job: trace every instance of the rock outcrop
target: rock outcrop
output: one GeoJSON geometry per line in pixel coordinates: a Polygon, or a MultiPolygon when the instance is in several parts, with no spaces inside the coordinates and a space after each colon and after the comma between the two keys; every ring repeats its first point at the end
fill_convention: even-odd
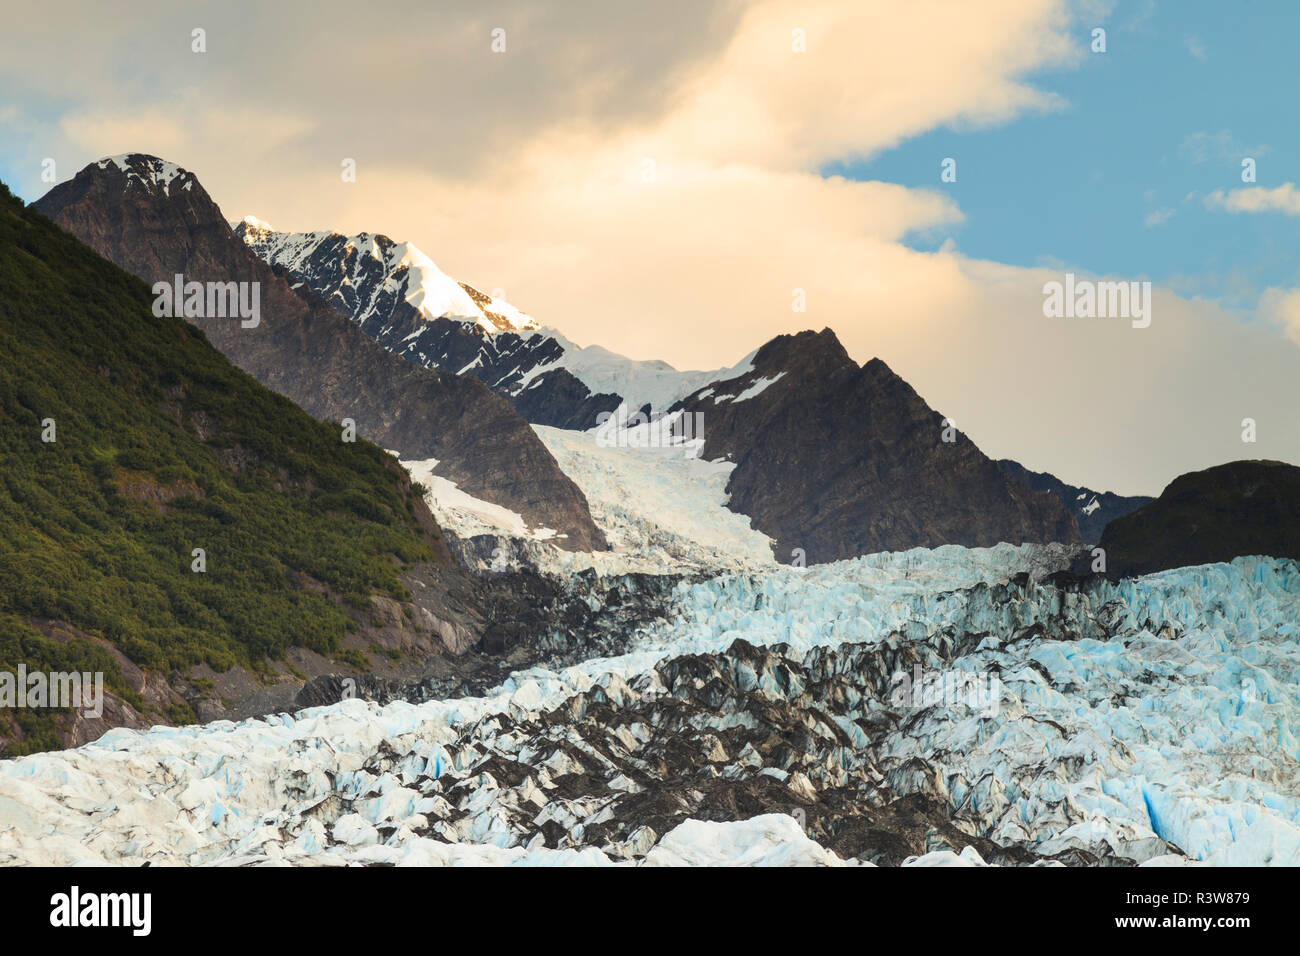
{"type": "Polygon", "coordinates": [[[830,329],[776,337],[756,352],[750,372],[700,389],[673,407],[702,425],[705,459],[725,458],[737,464],[728,485],[730,509],[750,516],[756,528],[775,538],[777,560],[822,563],[879,551],[957,544],[973,547],[1007,543],[1079,541],[1078,525],[1056,496],[1030,489],[1008,477],[964,435],[945,427],[945,420],[879,358],[858,367],[830,329]]]}

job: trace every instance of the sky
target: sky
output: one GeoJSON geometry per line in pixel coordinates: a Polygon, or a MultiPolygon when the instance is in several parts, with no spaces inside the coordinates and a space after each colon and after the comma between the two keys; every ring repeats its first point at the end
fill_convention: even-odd
{"type": "Polygon", "coordinates": [[[950,239],[966,255],[1024,266],[1064,264],[1091,272],[1141,275],[1188,296],[1201,296],[1233,308],[1252,309],[1264,287],[1300,285],[1300,263],[1295,254],[1296,214],[1243,216],[1229,223],[1214,197],[1241,187],[1242,159],[1254,158],[1258,185],[1279,186],[1300,176],[1293,158],[1300,153],[1300,105],[1284,92],[1298,83],[1292,56],[1300,31],[1300,5],[1246,2],[1229,11],[1223,3],[1184,1],[1175,6],[1144,3],[1121,5],[1107,18],[1106,55],[1087,55],[1077,69],[1044,73],[1041,85],[1063,98],[1063,108],[979,130],[941,126],[866,159],[829,162],[822,172],[928,188],[936,182],[936,157],[958,159],[958,180],[942,187],[960,206],[964,219],[954,227],[906,240],[915,249],[937,249],[950,239]]]}
{"type": "Polygon", "coordinates": [[[414,242],[449,274],[506,298],[575,341],[685,368],[727,367],[777,333],[832,327],[857,362],[879,356],[988,453],[1101,490],[1155,494],[1178,474],[1241,458],[1300,459],[1300,261],[1291,252],[1300,220],[1300,127],[1292,52],[1300,27],[1297,4],[1068,0],[804,0],[664,0],[655,4],[492,0],[364,6],[320,0],[305,17],[286,4],[74,2],[51,8],[2,0],[7,31],[0,39],[0,178],[29,202],[91,161],[122,152],[153,152],[194,172],[230,220],[253,214],[284,230],[371,231],[414,242]],[[1070,274],[1084,281],[1151,282],[1150,319],[1044,315],[1045,286],[1070,274]],[[355,161],[355,182],[340,175],[345,160],[355,161]]]}

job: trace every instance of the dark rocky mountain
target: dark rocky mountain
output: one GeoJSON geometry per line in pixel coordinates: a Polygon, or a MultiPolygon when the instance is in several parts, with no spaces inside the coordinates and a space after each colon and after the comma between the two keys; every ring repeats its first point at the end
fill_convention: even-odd
{"type": "Polygon", "coordinates": [[[235,232],[262,260],[281,268],[355,321],[368,336],[413,363],[479,379],[510,401],[530,423],[583,430],[596,426],[600,413],[613,411],[626,399],[635,411],[648,405],[657,413],[719,373],[681,372],[662,362],[634,361],[595,346],[582,349],[553,329],[547,329],[506,302],[446,276],[415,246],[377,234],[346,236],[335,232],[283,233],[250,216],[235,226],[235,232]]]}
{"type": "Polygon", "coordinates": [[[234,235],[222,213],[191,172],[153,157],[135,154],[94,163],[32,205],[124,269],[152,283],[184,274],[186,281],[260,283],[261,323],[246,329],[237,318],[191,318],[234,363],[320,419],[353,419],[361,435],[410,459],[438,458],[438,472],[469,494],[520,513],[531,526],[552,528],[564,535],[556,543],[573,550],[605,549],[606,540],[591,518],[583,493],[567,478],[521,416],[508,403],[476,379],[418,367],[376,344],[349,320],[306,287],[295,288],[234,235]]]}
{"type": "Polygon", "coordinates": [[[1186,566],[1228,561],[1242,555],[1259,555],[1300,560],[1300,467],[1276,461],[1242,460],[1179,476],[1153,502],[1108,524],[1099,542],[1106,555],[1107,573],[1113,577],[1126,577],[1186,566]]]}
{"type": "Polygon", "coordinates": [[[446,276],[417,248],[376,234],[282,233],[250,217],[234,229],[254,252],[350,315],[367,335],[416,364],[476,377],[503,395],[532,423],[586,430],[623,404],[652,418],[672,408],[704,413],[707,459],[728,455],[740,465],[732,476],[730,508],[751,517],[757,528],[778,539],[778,558],[789,561],[792,548],[803,547],[808,561],[827,561],[882,549],[953,543],[971,544],[1080,539],[1072,511],[1083,521],[1097,520],[1098,504],[1050,501],[1042,489],[1005,475],[962,436],[942,444],[939,417],[879,360],[860,371],[828,330],[820,337],[782,337],[753,355],[727,371],[680,372],[663,363],[632,361],[594,346],[583,349],[505,303],[446,276]],[[740,402],[722,400],[785,370],[790,375],[763,393],[740,402]],[[767,432],[773,427],[790,429],[780,448],[767,432]]]}
{"type": "Polygon", "coordinates": [[[1097,492],[1087,488],[1067,484],[1049,473],[1031,471],[1013,460],[1001,459],[995,463],[1010,477],[1033,490],[1050,492],[1058,498],[1075,517],[1083,540],[1089,543],[1098,543],[1108,522],[1138,509],[1153,501],[1151,496],[1123,496],[1110,492],[1097,492]]]}
{"type": "Polygon", "coordinates": [[[830,330],[778,336],[754,354],[751,371],[697,390],[672,409],[702,416],[705,459],[727,458],[736,464],[727,487],[730,509],[751,516],[754,526],[775,539],[777,560],[790,563],[794,549],[802,549],[806,563],[821,563],[873,552],[954,544],[985,547],[1001,542],[1078,542],[1078,524],[1058,498],[1015,482],[960,432],[945,442],[943,419],[878,358],[858,367],[830,330]]]}
{"type": "Polygon", "coordinates": [[[360,326],[376,341],[415,364],[473,377],[505,397],[528,422],[556,427],[583,430],[595,427],[602,412],[613,412],[623,400],[616,393],[595,393],[569,370],[559,364],[567,351],[553,335],[512,331],[490,332],[477,323],[442,317],[427,320],[407,303],[401,303],[392,318],[381,325],[372,321],[360,326]]]}

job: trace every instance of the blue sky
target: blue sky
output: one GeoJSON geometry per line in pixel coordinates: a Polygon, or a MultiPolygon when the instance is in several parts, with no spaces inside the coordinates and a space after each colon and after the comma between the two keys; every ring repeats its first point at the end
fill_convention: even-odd
{"type": "Polygon", "coordinates": [[[1300,180],[1300,84],[1295,43],[1300,35],[1300,5],[1245,2],[1122,3],[1098,25],[1107,29],[1107,53],[1089,53],[1079,68],[1029,75],[1034,85],[1061,96],[1061,110],[1023,115],[1007,124],[985,129],[938,128],[864,162],[828,164],[825,173],[939,189],[958,202],[965,221],[907,240],[914,248],[931,250],[951,238],[963,254],[1021,266],[1060,265],[1090,272],[1148,278],[1190,297],[1203,297],[1233,308],[1253,308],[1261,288],[1300,285],[1300,262],[1295,255],[1296,219],[1279,213],[1234,214],[1204,207],[1206,193],[1243,187],[1240,160],[1248,154],[1256,159],[1258,185],[1265,188],[1300,180]],[[945,156],[957,159],[957,182],[940,184],[940,163],[945,156]]]}

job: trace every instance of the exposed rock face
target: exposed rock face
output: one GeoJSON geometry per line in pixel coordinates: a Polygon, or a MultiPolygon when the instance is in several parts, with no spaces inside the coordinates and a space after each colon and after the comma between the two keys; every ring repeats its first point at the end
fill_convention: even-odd
{"type": "Polygon", "coordinates": [[[1105,550],[1108,575],[1125,577],[1192,565],[1229,561],[1238,556],[1253,555],[1300,559],[1300,467],[1274,461],[1242,460],[1179,476],[1150,504],[1108,524],[1099,544],[1105,550]]]}
{"type": "Polygon", "coordinates": [[[1047,491],[1056,496],[1075,517],[1083,540],[1090,543],[1098,543],[1107,524],[1148,504],[1154,500],[1151,496],[1123,496],[1110,492],[1097,492],[1084,487],[1069,485],[1049,473],[1031,471],[1013,460],[1001,459],[996,462],[1006,475],[1035,491],[1047,491]]]}
{"type": "Polygon", "coordinates": [[[705,459],[726,458],[737,463],[728,485],[730,509],[751,516],[755,527],[776,539],[776,559],[790,563],[794,549],[802,549],[807,563],[821,563],[879,551],[944,545],[988,546],[1001,542],[1078,542],[1078,525],[1057,498],[1013,482],[963,434],[944,442],[944,420],[878,358],[859,368],[829,329],[776,337],[754,354],[752,371],[697,391],[673,408],[702,415],[705,459]]]}
{"type": "Polygon", "coordinates": [[[233,230],[258,256],[287,273],[349,317],[372,339],[416,365],[477,378],[511,402],[530,423],[583,430],[595,426],[599,412],[615,410],[621,398],[613,394],[596,394],[562,365],[536,372],[561,360],[567,350],[553,335],[537,331],[537,323],[513,309],[509,318],[493,310],[510,307],[465,284],[447,278],[418,250],[380,234],[345,235],[328,232],[296,234],[276,232],[257,220],[245,219],[233,230]]]}
{"type": "MultiPolygon", "coordinates": [[[[410,667],[381,674],[350,675],[356,686],[350,696],[386,703],[396,700],[419,702],[483,695],[509,677],[512,672],[534,667],[560,670],[591,658],[610,657],[626,653],[644,631],[672,615],[674,588],[685,579],[674,575],[632,574],[602,577],[590,572],[579,573],[564,581],[525,569],[483,574],[472,578],[474,605],[479,619],[473,645],[458,655],[430,662],[422,671],[410,667]]],[[[335,669],[306,682],[292,702],[294,708],[327,705],[343,700],[342,681],[348,677],[335,669]]]]}
{"type": "Polygon", "coordinates": [[[536,369],[559,360],[566,352],[555,338],[537,333],[489,332],[478,324],[442,317],[428,320],[403,301],[382,326],[372,322],[361,325],[377,341],[418,365],[445,370],[482,381],[509,401],[523,417],[532,423],[584,431],[595,426],[601,412],[611,412],[619,406],[621,397],[613,393],[595,394],[566,368],[555,367],[528,378],[536,369]]]}
{"type": "MultiPolygon", "coordinates": [[[[372,338],[414,363],[478,378],[509,400],[533,424],[588,430],[623,403],[653,418],[689,394],[702,397],[707,421],[716,422],[720,404],[715,400],[736,380],[745,386],[764,377],[747,359],[734,369],[711,372],[679,372],[661,363],[630,361],[594,347],[579,350],[563,336],[514,311],[512,320],[494,316],[492,308],[514,309],[445,276],[415,247],[372,233],[347,236],[334,232],[282,233],[251,217],[236,225],[235,232],[256,253],[344,311],[372,338]]],[[[994,543],[998,540],[1077,540],[1063,515],[1037,516],[1045,507],[1036,491],[1051,491],[1062,497],[1062,488],[1036,484],[1032,474],[1011,475],[1030,487],[1007,492],[1018,518],[1010,523],[997,515],[1009,502],[971,498],[969,510],[993,509],[988,517],[953,515],[927,522],[934,533],[921,536],[918,526],[886,529],[887,516],[862,541],[994,543]],[[968,529],[959,538],[947,537],[951,529],[968,529]]],[[[751,485],[783,483],[793,498],[799,489],[822,493],[831,490],[825,475],[850,463],[839,458],[840,448],[821,447],[810,469],[821,474],[813,483],[795,486],[780,475],[749,473],[751,485]]],[[[1095,529],[1092,541],[1123,499],[1089,494],[1084,501],[1064,500],[1065,510],[1095,529]]],[[[754,517],[758,529],[768,532],[782,520],[767,510],[769,496],[788,492],[757,488],[750,499],[733,494],[732,509],[754,517]]],[[[806,535],[797,535],[810,560],[821,561],[861,553],[852,540],[830,554],[814,529],[816,556],[806,535]]],[[[789,515],[788,522],[803,522],[810,514],[853,515],[852,504],[809,500],[802,515],[789,515]]],[[[1004,483],[981,466],[983,484],[996,487],[1004,483]]],[[[833,367],[852,363],[839,354],[828,357],[833,367]]],[[[772,463],[776,457],[762,453],[749,464],[772,463]]],[[[763,354],[779,353],[784,346],[770,344],[763,354]]],[[[706,446],[706,457],[714,457],[717,441],[706,446]]],[[[953,500],[933,504],[952,509],[953,500]]],[[[788,547],[778,559],[790,560],[788,547]]],[[[739,423],[734,438],[745,434],[739,423]]]]}
{"type": "Polygon", "coordinates": [[[418,367],[382,348],[310,290],[294,288],[235,237],[220,210],[191,173],[155,158],[136,154],[87,166],[73,180],[55,187],[33,206],[116,264],[153,284],[183,274],[188,282],[260,282],[260,324],[249,329],[233,318],[190,318],[235,363],[318,418],[330,420],[354,419],[360,434],[410,460],[438,458],[438,472],[467,493],[520,513],[530,525],[555,529],[564,536],[556,542],[571,550],[605,549],[605,538],[591,519],[583,493],[560,470],[551,455],[509,403],[476,380],[418,367]]]}
{"type": "Polygon", "coordinates": [[[658,414],[674,402],[723,372],[679,371],[662,362],[632,360],[594,345],[582,348],[505,302],[445,275],[414,245],[371,232],[348,236],[335,232],[283,233],[250,216],[235,226],[235,232],[259,257],[288,273],[355,321],[372,338],[416,364],[479,379],[510,401],[531,423],[582,431],[597,426],[599,416],[627,401],[633,410],[649,405],[658,414]]]}

